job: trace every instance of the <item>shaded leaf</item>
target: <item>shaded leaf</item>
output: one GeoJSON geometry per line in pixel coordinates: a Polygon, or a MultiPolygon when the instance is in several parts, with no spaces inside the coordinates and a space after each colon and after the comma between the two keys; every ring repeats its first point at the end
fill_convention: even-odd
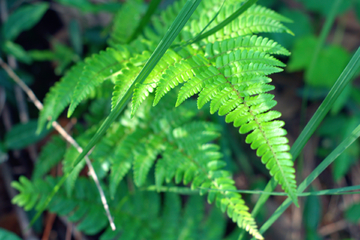
{"type": "Polygon", "coordinates": [[[35,25],[37,24],[49,7],[49,3],[37,3],[29,5],[23,6],[19,8],[12,13],[4,24],[3,29],[3,35],[5,39],[9,40],[13,40],[23,31],[31,29],[35,25]]]}
{"type": "Polygon", "coordinates": [[[37,142],[44,138],[49,132],[49,130],[44,130],[39,133],[41,134],[36,134],[37,126],[37,120],[30,120],[28,123],[15,125],[10,131],[6,133],[5,138],[5,144],[6,148],[11,149],[21,149],[37,142]]]}

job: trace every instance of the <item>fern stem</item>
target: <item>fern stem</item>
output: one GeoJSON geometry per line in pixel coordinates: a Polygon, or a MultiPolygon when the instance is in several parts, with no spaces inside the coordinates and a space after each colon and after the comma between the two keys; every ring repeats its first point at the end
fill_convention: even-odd
{"type": "MultiPolygon", "coordinates": [[[[38,99],[31,89],[25,84],[7,64],[0,58],[0,65],[7,73],[22,89],[28,96],[33,103],[39,110],[43,110],[43,105],[38,99]]],[[[100,197],[112,230],[116,230],[116,227],[113,221],[105,195],[91,162],[87,155],[85,157],[86,163],[89,169],[89,174],[93,179],[96,185],[100,195],[100,197]]],[[[57,132],[68,142],[77,149],[80,154],[83,150],[80,146],[61,126],[58,122],[54,121],[53,120],[52,125],[57,132]]],[[[36,217],[32,221],[36,220],[36,217]]],[[[40,211],[37,215],[39,215],[40,211]]]]}

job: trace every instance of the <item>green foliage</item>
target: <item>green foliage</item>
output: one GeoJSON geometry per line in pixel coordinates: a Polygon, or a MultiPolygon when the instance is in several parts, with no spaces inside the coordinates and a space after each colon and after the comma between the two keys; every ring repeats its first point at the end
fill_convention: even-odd
{"type": "MultiPolygon", "coordinates": [[[[339,46],[334,45],[330,45],[323,49],[319,54],[318,60],[314,67],[316,69],[311,76],[307,79],[307,83],[311,86],[331,87],[339,76],[342,71],[350,59],[350,54],[343,48],[339,46]]],[[[302,38],[298,39],[295,43],[292,55],[288,64],[287,70],[290,72],[296,71],[303,70],[307,71],[309,69],[312,56],[314,52],[317,43],[317,39],[313,36],[309,36],[302,38]]]]}
{"type": "MultiPolygon", "coordinates": [[[[322,157],[327,155],[334,146],[338,145],[345,137],[349,135],[352,130],[356,127],[359,121],[359,116],[354,116],[349,119],[343,115],[339,115],[326,118],[323,122],[321,127],[318,130],[318,135],[324,138],[322,142],[322,146],[319,150],[318,154],[322,157]]],[[[352,145],[341,154],[334,162],[332,169],[333,177],[335,181],[338,181],[344,177],[355,163],[360,152],[358,143],[352,145]]]]}
{"type": "MultiPolygon", "coordinates": [[[[322,238],[318,235],[317,230],[322,216],[321,199],[317,196],[309,196],[305,201],[304,212],[303,217],[304,215],[303,221],[306,231],[306,239],[318,239],[320,240],[322,238]]],[[[313,191],[313,189],[310,190],[313,191]]]]}
{"type": "Polygon", "coordinates": [[[113,29],[109,41],[109,45],[119,44],[123,44],[127,43],[129,39],[132,35],[141,19],[142,5],[141,1],[137,0],[127,1],[115,15],[113,21],[113,29]]]}
{"type": "Polygon", "coordinates": [[[103,11],[111,12],[115,13],[116,12],[121,8],[121,4],[116,2],[109,2],[98,4],[91,3],[91,1],[87,0],[57,0],[55,1],[59,3],[66,6],[73,7],[85,13],[90,12],[95,13],[103,11]]]}
{"type": "Polygon", "coordinates": [[[33,4],[21,7],[11,14],[6,22],[3,27],[2,30],[3,37],[7,40],[15,40],[18,35],[23,31],[28,30],[34,26],[42,17],[49,7],[49,3],[36,3],[38,4],[33,4]]]}
{"type": "MultiPolygon", "coordinates": [[[[110,47],[91,56],[73,66],[57,84],[51,88],[44,100],[44,108],[40,114],[38,132],[43,128],[47,120],[55,121],[69,104],[68,117],[72,115],[79,104],[88,99],[93,99],[89,113],[85,119],[94,125],[74,136],[77,142],[82,146],[113,122],[107,133],[102,137],[89,156],[100,179],[105,183],[106,192],[111,198],[111,206],[118,232],[105,231],[101,239],[109,239],[121,233],[122,239],[133,239],[136,233],[138,239],[170,239],[169,236],[176,236],[180,239],[198,239],[203,226],[215,226],[212,219],[201,225],[204,214],[196,208],[200,198],[190,198],[183,216],[179,217],[180,205],[176,195],[166,195],[165,202],[172,197],[175,210],[164,204],[164,219],[175,219],[184,229],[178,229],[174,223],[157,221],[159,205],[158,194],[142,192],[141,188],[154,183],[158,191],[165,184],[191,184],[191,189],[200,189],[200,195],[208,193],[208,203],[214,203],[241,228],[245,229],[257,239],[263,239],[240,194],[228,190],[236,190],[235,184],[225,166],[220,149],[216,142],[220,134],[219,126],[204,120],[209,106],[210,112],[226,116],[225,121],[239,128],[240,134],[247,134],[246,141],[260,158],[262,163],[297,205],[296,184],[293,165],[283,121],[277,120],[282,114],[271,109],[277,104],[269,92],[274,89],[268,75],[282,71],[283,63],[274,57],[278,55],[289,55],[289,51],[276,42],[268,38],[254,35],[260,33],[293,33],[281,22],[289,22],[288,18],[262,6],[254,5],[234,20],[213,34],[194,42],[203,30],[216,28],[241,7],[245,1],[226,1],[218,0],[204,1],[194,10],[199,1],[180,0],[153,17],[149,25],[144,28],[144,33],[135,40],[127,43],[138,25],[129,18],[119,26],[121,18],[130,14],[137,18],[131,9],[140,14],[140,5],[130,1],[119,10],[114,19],[114,30],[110,35],[110,47]],[[111,101],[112,111],[109,115],[105,107],[109,100],[104,93],[110,87],[114,87],[111,101]],[[183,5],[196,11],[185,25],[186,18],[176,18],[183,15],[183,5]],[[123,109],[132,93],[132,103],[122,116],[117,117],[119,110],[123,109]],[[139,219],[125,217],[123,210],[129,208],[139,219]],[[168,232],[157,233],[159,237],[152,238],[159,227],[166,228],[168,232]],[[176,31],[166,31],[176,19],[176,31]],[[152,55],[156,45],[165,33],[164,39],[152,55]],[[126,33],[122,30],[125,26],[132,30],[126,33]],[[199,211],[198,216],[191,217],[194,211],[199,211]],[[105,127],[99,127],[105,117],[105,127]],[[198,94],[197,102],[190,99],[198,94]],[[207,110],[197,110],[205,106],[207,110]],[[128,186],[124,186],[125,176],[128,186]],[[141,201],[155,201],[146,203],[141,201]]],[[[21,192],[13,201],[27,209],[36,208],[41,209],[47,197],[60,180],[48,178],[43,181],[42,176],[63,158],[64,173],[69,175],[65,185],[53,199],[47,209],[62,215],[69,215],[70,221],[80,221],[78,228],[88,234],[95,234],[106,227],[107,221],[102,212],[100,200],[96,199],[99,208],[82,202],[91,196],[92,202],[97,189],[79,176],[85,162],[77,164],[79,153],[72,147],[65,150],[63,142],[55,138],[44,149],[40,161],[41,167],[35,166],[34,183],[22,177],[14,186],[21,192]],[[30,191],[38,193],[31,196],[30,191]],[[55,156],[48,156],[53,151],[55,156]]],[[[224,228],[218,227],[218,231],[212,235],[207,231],[208,239],[220,239],[224,228]]],[[[75,1],[79,6],[88,1],[75,1]]]]}
{"type": "MultiPolygon", "coordinates": [[[[297,0],[300,2],[304,4],[307,9],[321,14],[325,16],[328,15],[331,9],[331,6],[338,0],[320,0],[316,1],[308,0],[297,0]]],[[[352,4],[352,1],[340,1],[340,4],[337,10],[337,14],[341,14],[348,10],[352,4]]],[[[356,1],[358,0],[354,0],[356,1]]]]}
{"type": "Polygon", "coordinates": [[[24,63],[29,64],[32,62],[32,59],[26,51],[19,45],[15,43],[10,41],[6,41],[2,47],[4,52],[14,57],[19,61],[24,63]]]}
{"type": "Polygon", "coordinates": [[[0,240],[21,240],[21,238],[14,234],[4,229],[0,228],[0,240]]]}
{"type": "Polygon", "coordinates": [[[49,130],[44,130],[37,134],[36,131],[38,124],[36,120],[30,120],[30,121],[24,124],[18,124],[13,127],[10,131],[6,133],[5,138],[5,145],[7,149],[21,149],[37,142],[44,138],[49,132],[49,130]]]}
{"type": "Polygon", "coordinates": [[[44,177],[50,170],[52,168],[62,160],[64,156],[66,149],[66,145],[65,141],[60,138],[61,137],[54,136],[43,148],[37,162],[36,168],[34,169],[33,176],[32,174],[33,179],[36,179],[44,177]]]}
{"type": "Polygon", "coordinates": [[[346,209],[345,214],[345,218],[350,222],[355,224],[359,223],[360,219],[360,204],[358,203],[354,203],[356,204],[353,204],[349,207],[346,209]]]}
{"type": "Polygon", "coordinates": [[[294,33],[295,37],[293,36],[283,34],[271,33],[269,35],[272,39],[276,41],[284,47],[292,51],[294,43],[297,39],[313,34],[315,29],[312,22],[310,17],[305,13],[302,11],[294,9],[283,8],[278,12],[282,15],[291,19],[293,21],[290,23],[284,23],[284,25],[290,28],[291,28],[294,33]]]}
{"type": "MultiPolygon", "coordinates": [[[[141,191],[138,189],[128,191],[125,183],[121,184],[122,191],[118,191],[114,197],[109,203],[117,227],[117,231],[112,231],[107,225],[107,220],[104,214],[100,200],[93,197],[98,194],[95,186],[89,179],[79,178],[74,189],[72,197],[68,197],[62,188],[49,205],[49,210],[61,216],[67,216],[69,221],[78,222],[77,229],[87,234],[92,235],[102,232],[100,238],[101,240],[112,239],[162,239],[166,240],[175,239],[202,239],[221,240],[225,231],[225,220],[220,211],[215,208],[211,209],[209,213],[205,215],[204,203],[203,199],[197,196],[190,196],[187,200],[184,208],[182,208],[181,200],[179,195],[172,193],[165,193],[162,206],[159,194],[153,192],[141,191]],[[214,225],[216,230],[215,234],[207,230],[214,225]]],[[[12,200],[13,202],[22,206],[26,209],[32,208],[35,200],[41,202],[49,194],[59,179],[48,177],[44,180],[38,179],[32,183],[24,177],[20,177],[20,181],[12,185],[22,193],[12,200]]],[[[107,192],[106,186],[104,189],[107,192]]]]}

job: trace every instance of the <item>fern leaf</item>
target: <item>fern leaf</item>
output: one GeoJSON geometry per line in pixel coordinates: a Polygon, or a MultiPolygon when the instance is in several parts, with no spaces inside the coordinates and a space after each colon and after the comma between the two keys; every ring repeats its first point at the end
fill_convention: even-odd
{"type": "Polygon", "coordinates": [[[216,41],[213,43],[208,43],[205,48],[205,56],[209,59],[213,59],[219,56],[232,52],[236,50],[252,50],[272,54],[284,55],[286,56],[290,55],[290,52],[276,42],[270,39],[259,36],[251,35],[253,36],[241,36],[236,38],[232,38],[221,41],[216,41]]]}
{"type": "Polygon", "coordinates": [[[41,178],[52,168],[57,164],[58,164],[63,157],[66,151],[66,143],[60,137],[54,136],[43,148],[40,154],[37,162],[34,168],[32,179],[36,179],[41,178]]]}
{"type": "Polygon", "coordinates": [[[153,164],[156,159],[157,156],[163,148],[162,140],[161,137],[151,136],[149,140],[145,143],[146,147],[144,145],[140,144],[134,151],[134,179],[135,183],[137,186],[141,186],[144,184],[149,171],[153,164]]]}
{"type": "MultiPolygon", "coordinates": [[[[112,102],[112,109],[116,106],[117,102],[123,97],[126,92],[130,87],[141,70],[141,66],[150,56],[148,51],[145,51],[141,53],[143,54],[138,54],[129,60],[129,63],[120,71],[118,75],[115,76],[115,85],[113,93],[112,102]]],[[[137,107],[139,107],[139,104],[137,103],[137,107]]],[[[139,100],[140,102],[140,97],[139,100]]]]}
{"type": "MultiPolygon", "coordinates": [[[[212,82],[208,82],[204,89],[213,88],[218,85],[222,85],[221,90],[213,91],[205,99],[200,93],[198,106],[203,106],[204,99],[213,101],[210,105],[212,112],[218,110],[220,115],[226,115],[226,122],[234,122],[234,127],[240,127],[239,133],[249,133],[246,142],[252,145],[253,149],[257,149],[257,154],[269,170],[271,175],[274,175],[279,183],[292,199],[297,203],[296,190],[296,184],[293,166],[291,162],[291,156],[288,152],[289,146],[284,143],[276,143],[270,139],[282,138],[286,134],[285,130],[281,128],[283,123],[274,120],[281,116],[278,112],[270,110],[277,104],[271,95],[265,93],[273,89],[273,86],[255,81],[256,75],[263,76],[270,74],[278,69],[262,63],[249,64],[242,66],[238,65],[238,61],[231,62],[229,59],[235,59],[230,53],[228,57],[221,56],[216,59],[216,66],[219,70],[226,78],[227,85],[223,81],[212,82]]],[[[261,81],[266,80],[266,78],[260,77],[261,81]]],[[[203,90],[206,95],[210,91],[203,90]]],[[[247,57],[245,53],[244,57],[247,57]]]]}
{"type": "Polygon", "coordinates": [[[135,30],[137,26],[140,21],[142,2],[138,0],[129,1],[125,2],[119,11],[115,15],[113,21],[113,27],[112,31],[110,35],[109,44],[113,46],[117,44],[125,44],[131,36],[135,30]]]}
{"type": "Polygon", "coordinates": [[[114,75],[118,74],[123,67],[123,63],[130,58],[131,53],[127,47],[122,46],[118,46],[116,49],[112,48],[107,48],[106,51],[101,51],[99,54],[95,54],[91,57],[85,59],[84,69],[76,86],[72,97],[70,106],[68,112],[68,117],[70,117],[79,103],[83,100],[99,85],[106,79],[114,75]]]}
{"type": "Polygon", "coordinates": [[[281,15],[272,10],[262,6],[253,4],[244,14],[245,15],[252,15],[265,16],[268,18],[276,20],[280,22],[284,22],[291,23],[292,21],[292,20],[281,15]]]}
{"type": "Polygon", "coordinates": [[[75,87],[77,82],[80,77],[85,65],[83,62],[79,62],[69,70],[63,78],[52,87],[51,87],[44,100],[44,106],[40,113],[38,124],[38,132],[45,126],[45,124],[49,118],[50,120],[48,127],[51,127],[51,122],[56,120],[70,102],[73,95],[73,91],[75,87]]]}
{"type": "Polygon", "coordinates": [[[178,54],[171,50],[168,50],[160,60],[158,63],[144,82],[143,84],[138,85],[136,89],[134,91],[132,101],[132,114],[133,116],[141,104],[152,91],[156,88],[159,81],[163,73],[171,66],[178,62],[182,59],[178,54]]]}
{"type": "Polygon", "coordinates": [[[205,67],[208,61],[204,58],[199,56],[195,56],[188,59],[181,61],[173,66],[171,66],[166,70],[159,83],[156,92],[154,103],[155,106],[164,95],[179,84],[184,82],[193,77],[195,73],[201,72],[202,68],[205,67]]]}
{"type": "Polygon", "coordinates": [[[113,197],[116,191],[117,187],[123,178],[128,172],[130,170],[134,160],[133,152],[139,142],[144,138],[148,137],[150,133],[149,129],[143,129],[139,128],[125,137],[124,137],[123,141],[118,145],[116,150],[113,156],[111,161],[112,165],[110,177],[110,195],[113,197]]]}
{"type": "Polygon", "coordinates": [[[261,52],[250,50],[251,51],[243,50],[237,50],[235,51],[217,58],[216,61],[216,67],[221,69],[225,67],[229,64],[234,64],[232,63],[236,62],[243,65],[243,64],[250,63],[261,63],[272,66],[279,66],[284,67],[285,65],[280,61],[270,55],[263,52],[261,52]]]}
{"type": "Polygon", "coordinates": [[[220,41],[225,39],[234,38],[241,36],[252,34],[261,33],[267,33],[271,32],[280,33],[288,33],[294,35],[288,28],[278,21],[271,18],[265,16],[251,15],[242,15],[237,19],[230,24],[224,27],[224,28],[213,35],[208,37],[207,41],[210,42],[220,41]]]}
{"type": "Polygon", "coordinates": [[[184,101],[194,95],[200,92],[207,83],[210,82],[219,77],[221,77],[220,72],[215,68],[211,66],[209,68],[202,72],[201,72],[194,77],[190,79],[191,81],[186,82],[182,87],[179,92],[177,101],[176,106],[178,106],[184,101]]]}

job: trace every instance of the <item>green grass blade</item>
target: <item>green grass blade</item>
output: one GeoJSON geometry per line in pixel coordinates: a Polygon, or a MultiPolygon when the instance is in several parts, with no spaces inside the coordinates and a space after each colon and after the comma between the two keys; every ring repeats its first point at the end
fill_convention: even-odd
{"type": "MultiPolygon", "coordinates": [[[[298,193],[302,193],[311,183],[314,180],[345,150],[356,140],[360,137],[360,125],[358,125],[350,135],[336,148],[320,163],[298,187],[298,193]]],[[[287,198],[278,208],[268,220],[264,224],[260,229],[260,233],[264,233],[282,214],[287,208],[291,205],[292,201],[291,199],[287,198]]]]}
{"type": "MultiPolygon", "coordinates": [[[[288,196],[288,194],[283,192],[266,192],[259,190],[240,190],[228,189],[230,190],[224,189],[214,189],[206,188],[192,189],[187,187],[169,186],[162,186],[160,187],[153,185],[147,187],[139,189],[142,191],[170,192],[177,193],[183,195],[197,194],[202,190],[215,191],[232,192],[236,192],[242,194],[266,194],[272,196],[288,196]]],[[[298,193],[298,197],[316,196],[331,195],[360,194],[360,191],[353,192],[356,190],[360,190],[360,185],[355,186],[350,186],[339,188],[308,192],[298,193]]]]}
{"type": "MultiPolygon", "coordinates": [[[[94,136],[83,150],[83,151],[79,156],[74,162],[74,170],[76,167],[84,158],[92,148],[93,148],[113,122],[120,114],[126,106],[129,101],[131,97],[136,84],[144,82],[144,81],[172,43],[175,38],[184,26],[195,10],[199,4],[200,4],[201,0],[188,0],[180,12],[153,53],[150,58],[123,97],[117,104],[113,110],[98,130],[94,136]]],[[[53,191],[47,199],[45,204],[37,214],[35,218],[39,216],[41,212],[43,212],[48,204],[64,182],[67,177],[71,174],[71,172],[68,174],[63,176],[59,183],[55,187],[53,191]]]]}
{"type": "MultiPolygon", "coordinates": [[[[357,194],[360,192],[351,192],[349,191],[360,190],[360,185],[355,185],[357,186],[351,186],[339,188],[323,190],[319,191],[315,191],[299,193],[298,194],[297,196],[302,197],[312,196],[329,195],[355,194],[357,194]]],[[[199,192],[200,190],[217,191],[232,192],[236,192],[242,194],[264,194],[272,196],[288,196],[288,194],[283,192],[266,192],[259,190],[235,190],[231,189],[227,190],[227,189],[216,190],[208,188],[201,188],[192,190],[188,188],[181,187],[183,188],[178,189],[187,193],[186,189],[190,192],[199,192]]],[[[161,191],[173,191],[178,190],[175,188],[173,189],[165,187],[158,190],[161,191]]],[[[155,186],[150,186],[147,190],[153,190],[151,189],[157,190],[155,186]]]]}
{"type": "MultiPolygon", "coordinates": [[[[342,73],[337,80],[324,100],[308,123],[295,142],[289,152],[293,155],[293,159],[296,159],[305,145],[309,139],[331,108],[333,104],[346,86],[351,80],[354,75],[360,66],[360,47],[354,55],[342,73]]],[[[253,214],[256,215],[263,204],[266,202],[267,198],[263,199],[260,197],[253,211],[253,214]]],[[[272,178],[264,190],[266,192],[272,191],[276,188],[275,180],[272,178]]]]}
{"type": "MultiPolygon", "coordinates": [[[[308,123],[303,130],[291,148],[290,151],[293,157],[293,160],[297,158],[305,145],[321,122],[329,111],[336,100],[343,90],[351,80],[354,75],[360,67],[360,49],[359,47],[333,86],[324,100],[308,123]]],[[[271,195],[264,195],[266,194],[260,196],[252,212],[252,216],[255,217],[258,213],[269,197],[271,195]]],[[[272,178],[265,187],[264,192],[270,192],[274,191],[275,187],[277,186],[277,182],[272,178]]],[[[239,240],[244,237],[244,233],[239,235],[239,240]]]]}
{"type": "MultiPolygon", "coordinates": [[[[315,66],[318,60],[320,52],[323,47],[332,27],[335,20],[339,5],[341,2],[341,0],[336,0],[332,5],[331,10],[326,18],[326,20],[321,30],[316,47],[311,59],[309,67],[305,73],[304,78],[309,81],[310,76],[312,76],[315,69],[315,66]]],[[[306,103],[307,103],[309,95],[309,87],[306,83],[304,90],[304,93],[302,101],[301,110],[301,115],[300,123],[301,130],[305,124],[306,103]]]]}
{"type": "Polygon", "coordinates": [[[317,63],[320,52],[324,45],[327,37],[329,34],[335,20],[338,9],[342,0],[336,0],[332,5],[331,10],[328,15],[325,22],[323,28],[322,26],[321,32],[319,36],[318,42],[315,49],[314,53],[312,57],[308,71],[306,71],[305,78],[308,79],[313,73],[314,72],[316,63],[317,63]]]}
{"type": "Polygon", "coordinates": [[[146,13],[145,14],[140,21],[137,27],[129,39],[128,42],[129,43],[134,40],[135,40],[138,35],[142,32],[143,28],[147,25],[150,20],[151,17],[155,12],[162,0],[152,0],[150,3],[146,13]]]}

